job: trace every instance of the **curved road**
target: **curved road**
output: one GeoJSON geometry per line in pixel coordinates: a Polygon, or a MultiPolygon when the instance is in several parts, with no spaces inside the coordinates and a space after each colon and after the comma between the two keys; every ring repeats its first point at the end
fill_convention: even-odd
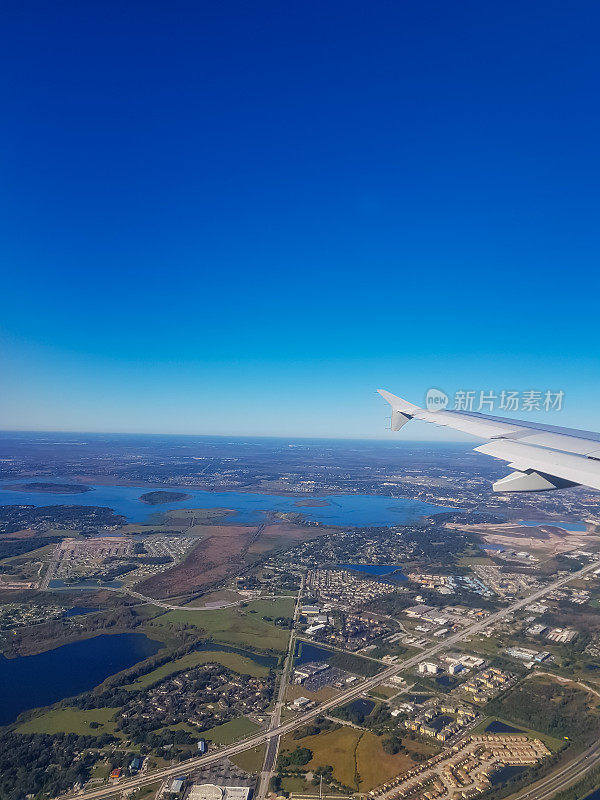
{"type": "MultiPolygon", "coordinates": [[[[351,701],[379,684],[454,645],[463,643],[466,638],[478,633],[517,610],[539,599],[548,593],[598,568],[598,563],[594,561],[578,571],[562,577],[483,619],[448,637],[443,641],[420,653],[386,668],[375,676],[366,679],[355,686],[282,724],[278,724],[239,742],[203,756],[189,759],[175,766],[160,769],[144,775],[126,779],[112,785],[71,795],[86,800],[100,800],[172,777],[187,773],[197,767],[211,764],[225,757],[237,754],[253,747],[260,746],[303,725],[328,710],[351,701]]],[[[545,800],[569,781],[569,769],[580,775],[600,759],[600,743],[583,754],[586,768],[582,769],[581,755],[554,776],[550,776],[546,781],[558,780],[557,788],[545,787],[543,780],[538,788],[518,796],[523,800],[545,800]]]]}

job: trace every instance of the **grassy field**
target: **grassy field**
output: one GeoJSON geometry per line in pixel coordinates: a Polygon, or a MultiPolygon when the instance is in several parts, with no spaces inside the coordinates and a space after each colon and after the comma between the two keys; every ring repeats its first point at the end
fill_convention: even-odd
{"type": "MultiPolygon", "coordinates": [[[[408,753],[393,755],[387,754],[383,749],[381,738],[368,731],[363,731],[347,726],[343,726],[335,730],[304,738],[300,740],[285,739],[284,744],[286,748],[292,750],[297,746],[309,748],[313,753],[313,757],[306,767],[309,771],[323,765],[333,765],[333,775],[340,782],[362,792],[367,792],[394,776],[411,768],[414,764],[408,753]]],[[[430,749],[420,743],[410,742],[410,749],[430,754],[430,749]]]]}
{"type": "Polygon", "coordinates": [[[369,694],[376,698],[381,699],[387,699],[392,697],[399,693],[400,687],[395,687],[380,685],[376,689],[372,689],[369,694]]]}
{"type": "Polygon", "coordinates": [[[269,599],[263,599],[249,602],[248,611],[253,612],[258,616],[268,616],[274,619],[281,617],[285,617],[289,618],[293,616],[295,603],[295,596],[284,597],[269,599]]]}
{"type": "Polygon", "coordinates": [[[248,772],[258,772],[261,770],[264,760],[266,745],[263,745],[258,747],[250,749],[236,755],[229,757],[229,759],[240,768],[248,772]]]}
{"type": "Polygon", "coordinates": [[[62,732],[83,735],[98,735],[105,733],[119,736],[111,719],[118,710],[117,708],[104,708],[88,710],[82,710],[72,707],[54,709],[33,718],[23,723],[16,728],[16,732],[25,734],[32,733],[45,733],[50,734],[62,732]],[[91,722],[98,722],[101,727],[90,727],[91,722]]]}
{"type": "Polygon", "coordinates": [[[304,794],[314,794],[319,791],[319,787],[315,787],[308,783],[300,777],[290,777],[282,777],[282,790],[285,792],[294,792],[304,794]]]}
{"type": "Polygon", "coordinates": [[[126,685],[122,688],[134,690],[146,687],[176,672],[211,662],[216,662],[240,674],[247,674],[256,677],[260,677],[268,674],[268,668],[260,665],[249,658],[233,653],[214,651],[202,651],[189,653],[171,662],[167,663],[148,673],[139,677],[130,684],[126,685]]]}
{"type": "MultiPolygon", "coordinates": [[[[195,626],[205,631],[206,635],[212,637],[217,641],[240,646],[249,646],[261,651],[272,650],[283,652],[287,649],[289,638],[289,631],[262,619],[262,615],[280,616],[274,613],[275,605],[268,607],[271,613],[267,614],[267,606],[262,610],[261,604],[270,601],[261,601],[253,604],[253,609],[257,613],[250,613],[251,606],[192,612],[173,610],[157,617],[150,623],[152,626],[165,627],[182,624],[195,626]]],[[[278,602],[287,604],[292,610],[287,616],[291,616],[293,612],[293,599],[284,598],[278,602]]]]}
{"type": "Polygon", "coordinates": [[[223,724],[202,732],[199,736],[217,744],[228,744],[233,742],[238,739],[251,735],[259,730],[259,726],[246,717],[242,716],[223,724]]]}

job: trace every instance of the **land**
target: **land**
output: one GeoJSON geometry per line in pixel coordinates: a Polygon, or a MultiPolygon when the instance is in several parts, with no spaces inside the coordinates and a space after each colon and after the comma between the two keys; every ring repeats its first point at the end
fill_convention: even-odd
{"type": "Polygon", "coordinates": [[[93,490],[92,487],[80,484],[67,484],[55,483],[33,482],[33,483],[9,485],[1,487],[2,489],[23,492],[34,492],[56,494],[76,494],[85,493],[93,490]]]}
{"type": "Polygon", "coordinates": [[[173,491],[156,490],[142,494],[139,499],[141,501],[150,505],[157,505],[165,503],[170,503],[184,501],[191,499],[192,496],[186,493],[173,491]]]}
{"type": "Polygon", "coordinates": [[[202,538],[182,563],[139,584],[137,588],[141,592],[159,598],[180,597],[213,586],[237,572],[251,543],[259,534],[259,528],[233,526],[203,526],[202,538]]]}
{"type": "MultiPolygon", "coordinates": [[[[399,795],[416,776],[416,796],[434,790],[451,800],[456,789],[435,784],[436,764],[452,765],[453,752],[468,754],[466,791],[502,793],[562,773],[560,789],[571,773],[565,771],[599,734],[600,666],[600,561],[600,539],[593,497],[586,489],[535,497],[498,497],[489,493],[489,478],[475,454],[373,444],[304,444],[178,440],[176,446],[150,444],[141,456],[137,440],[96,443],[92,436],[85,449],[67,443],[56,449],[55,473],[83,483],[148,486],[148,495],[187,497],[186,488],[262,492],[292,497],[296,511],[264,511],[256,524],[227,524],[236,509],[185,509],[154,514],[144,522],[129,522],[109,508],[6,506],[0,508],[0,641],[6,655],[32,653],[106,633],[137,631],[165,643],[158,653],[86,692],[47,708],[30,711],[0,732],[5,769],[20,794],[65,793],[81,783],[85,800],[137,788],[138,793],[185,773],[184,793],[203,774],[218,782],[237,763],[262,800],[270,779],[287,791],[314,792],[347,793],[374,791],[386,797],[399,795]],[[402,496],[462,509],[414,521],[365,527],[323,525],[300,511],[336,503],[323,496],[338,493],[402,496]],[[32,748],[64,767],[59,780],[49,783],[45,769],[9,773],[8,763],[21,763],[32,748]],[[516,756],[529,758],[524,772],[491,788],[485,783],[493,761],[514,765],[516,756]],[[84,597],[95,612],[66,618],[64,611],[82,603],[81,580],[98,585],[84,597]],[[140,754],[145,759],[142,773],[128,777],[129,763],[140,754]],[[558,522],[586,520],[586,531],[568,532],[558,522]],[[369,569],[382,565],[402,568],[379,576],[369,569]],[[513,732],[488,732],[491,721],[511,728],[513,732]],[[208,755],[197,755],[200,738],[209,742],[208,755]],[[293,645],[316,648],[306,660],[293,645]],[[108,777],[116,767],[125,770],[119,780],[108,777]],[[544,520],[527,526],[518,523],[523,519],[544,520]],[[489,737],[504,738],[500,748],[489,737]]],[[[16,482],[47,477],[47,446],[5,443],[0,477],[16,482]]]]}

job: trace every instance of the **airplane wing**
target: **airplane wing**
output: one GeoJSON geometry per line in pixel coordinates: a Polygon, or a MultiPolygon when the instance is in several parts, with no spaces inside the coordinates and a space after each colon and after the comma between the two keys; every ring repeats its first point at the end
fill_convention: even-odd
{"type": "Polygon", "coordinates": [[[392,430],[398,430],[413,418],[452,428],[490,441],[473,449],[507,462],[514,471],[492,485],[495,492],[542,491],[581,485],[600,490],[600,434],[596,433],[540,424],[531,421],[515,420],[472,412],[444,410],[430,411],[415,405],[384,390],[377,390],[392,407],[392,430]]]}

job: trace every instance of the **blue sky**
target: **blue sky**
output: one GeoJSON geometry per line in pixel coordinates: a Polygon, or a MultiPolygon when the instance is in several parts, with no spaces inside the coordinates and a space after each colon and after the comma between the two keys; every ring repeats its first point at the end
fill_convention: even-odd
{"type": "MultiPolygon", "coordinates": [[[[380,385],[419,403],[429,385],[447,390],[564,390],[564,411],[536,417],[555,424],[598,429],[599,147],[600,7],[595,2],[310,2],[200,3],[10,2],[4,7],[0,40],[3,63],[0,206],[2,279],[0,428],[385,437],[387,408],[375,391],[380,385]]],[[[440,433],[416,426],[403,435],[422,438],[440,433]]]]}

